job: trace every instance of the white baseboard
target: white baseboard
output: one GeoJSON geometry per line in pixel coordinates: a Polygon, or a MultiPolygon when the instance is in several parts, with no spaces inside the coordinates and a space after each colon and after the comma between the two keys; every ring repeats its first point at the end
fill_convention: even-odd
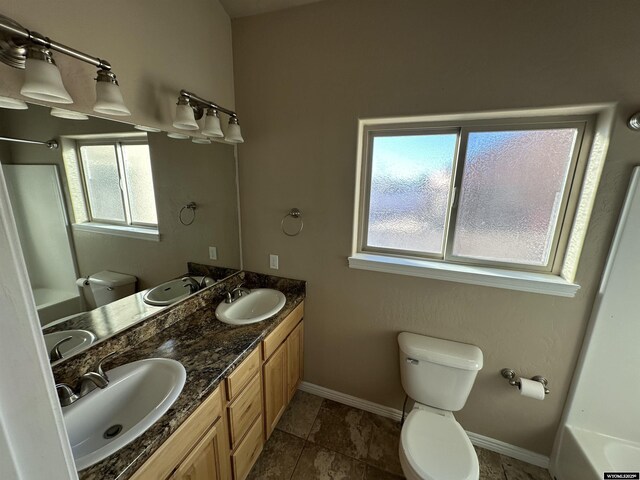
{"type": "MultiPolygon", "coordinates": [[[[299,390],[309,393],[372,413],[399,421],[402,415],[401,411],[356,397],[323,387],[307,382],[300,382],[299,390]]],[[[501,454],[547,469],[549,468],[549,457],[482,435],[466,431],[473,445],[501,454]]]]}

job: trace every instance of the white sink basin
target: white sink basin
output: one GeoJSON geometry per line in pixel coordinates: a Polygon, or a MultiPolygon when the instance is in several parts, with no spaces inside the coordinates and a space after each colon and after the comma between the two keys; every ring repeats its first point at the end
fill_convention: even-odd
{"type": "Polygon", "coordinates": [[[235,325],[241,325],[259,322],[270,318],[275,315],[284,307],[286,300],[285,296],[282,292],[272,289],[254,289],[247,295],[243,296],[231,303],[221,302],[216,309],[215,314],[217,319],[225,323],[235,325]]]}
{"type": "Polygon", "coordinates": [[[91,332],[84,330],[66,330],[64,331],[54,332],[44,335],[44,338],[48,355],[56,344],[67,337],[72,337],[71,339],[63,343],[59,346],[59,350],[63,358],[65,358],[84,350],[90,346],[96,339],[95,335],[91,332]]]}
{"type": "Polygon", "coordinates": [[[186,380],[186,372],[182,364],[174,360],[157,358],[153,358],[126,364],[106,372],[110,383],[103,389],[96,389],[69,406],[63,408],[64,421],[71,446],[77,471],[82,470],[102,460],[120,449],[141,435],[169,409],[181,392],[186,380]]]}
{"type": "MultiPolygon", "coordinates": [[[[188,282],[184,281],[180,278],[163,283],[149,290],[143,297],[144,302],[150,305],[159,306],[168,306],[191,295],[188,282]]],[[[204,277],[200,276],[193,276],[192,278],[200,283],[204,277]]]]}

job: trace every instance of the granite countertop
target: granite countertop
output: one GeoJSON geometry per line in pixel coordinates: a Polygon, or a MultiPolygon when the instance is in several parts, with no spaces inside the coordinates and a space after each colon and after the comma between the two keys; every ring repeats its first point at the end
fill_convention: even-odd
{"type": "MultiPolygon", "coordinates": [[[[43,328],[43,335],[55,332],[75,329],[88,330],[95,335],[94,345],[117,334],[146,319],[151,317],[168,308],[164,306],[153,306],[145,303],[143,299],[148,290],[144,290],[90,311],[80,313],[67,320],[52,322],[43,328]]],[[[187,272],[175,278],[179,278],[189,275],[207,275],[213,278],[218,282],[223,282],[231,276],[237,274],[239,270],[223,267],[214,267],[191,262],[187,262],[187,272]]],[[[55,365],[62,361],[55,361],[55,365]]]]}
{"type": "MultiPolygon", "coordinates": [[[[147,338],[139,332],[132,338],[141,338],[141,343],[134,343],[130,337],[123,343],[128,346],[123,353],[106,362],[105,369],[110,369],[123,364],[147,358],[159,357],[177,360],[185,367],[187,375],[186,383],[179,397],[166,414],[141,436],[106,459],[78,473],[81,480],[125,480],[131,477],[158,448],[246,357],[305,297],[305,282],[245,272],[241,272],[229,280],[204,291],[202,295],[190,302],[181,303],[177,309],[183,317],[172,323],[168,321],[153,322],[149,321],[153,334],[147,338]],[[245,326],[230,326],[215,319],[214,311],[227,288],[241,282],[248,288],[265,287],[280,289],[286,296],[286,304],[280,313],[272,319],[245,326]],[[158,325],[169,325],[159,330],[158,325]]],[[[67,380],[78,375],[71,371],[95,361],[96,353],[54,368],[56,381],[67,380]]],[[[98,353],[102,355],[110,346],[117,351],[123,342],[114,337],[113,341],[105,342],[98,353]]]]}

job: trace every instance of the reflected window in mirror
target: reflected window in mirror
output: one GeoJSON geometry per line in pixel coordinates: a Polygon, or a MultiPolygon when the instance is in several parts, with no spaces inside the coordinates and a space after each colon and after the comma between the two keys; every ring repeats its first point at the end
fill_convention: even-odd
{"type": "Polygon", "coordinates": [[[158,224],[150,155],[146,136],[126,134],[121,136],[69,137],[63,139],[62,146],[75,219],[74,227],[130,236],[151,235],[150,239],[157,239],[158,231],[158,224]]]}

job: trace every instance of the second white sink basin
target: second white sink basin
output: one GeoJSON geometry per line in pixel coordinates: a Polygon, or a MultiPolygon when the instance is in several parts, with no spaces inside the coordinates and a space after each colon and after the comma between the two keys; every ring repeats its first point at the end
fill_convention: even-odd
{"type": "MultiPolygon", "coordinates": [[[[168,306],[191,295],[188,282],[184,281],[181,277],[164,283],[150,289],[143,297],[144,302],[150,305],[157,306],[168,306]]],[[[193,276],[192,278],[199,283],[203,280],[203,276],[193,276]]]]}
{"type": "Polygon", "coordinates": [[[50,354],[55,345],[62,340],[68,337],[72,337],[71,340],[66,341],[58,347],[63,359],[66,358],[87,348],[92,345],[96,338],[92,332],[85,330],[64,330],[43,335],[45,342],[48,354],[50,354]]]}
{"type": "Polygon", "coordinates": [[[225,323],[235,325],[241,325],[259,322],[267,319],[277,314],[284,306],[286,302],[286,298],[284,294],[278,290],[261,288],[252,290],[249,294],[243,296],[231,303],[221,302],[216,309],[215,314],[217,319],[225,323]]]}
{"type": "Polygon", "coordinates": [[[77,471],[82,470],[104,459],[140,436],[168,410],[178,397],[183,388],[186,378],[186,372],[182,364],[174,360],[158,358],[153,358],[126,364],[106,372],[110,383],[103,389],[96,389],[69,406],[63,408],[64,421],[71,446],[77,471]]]}

